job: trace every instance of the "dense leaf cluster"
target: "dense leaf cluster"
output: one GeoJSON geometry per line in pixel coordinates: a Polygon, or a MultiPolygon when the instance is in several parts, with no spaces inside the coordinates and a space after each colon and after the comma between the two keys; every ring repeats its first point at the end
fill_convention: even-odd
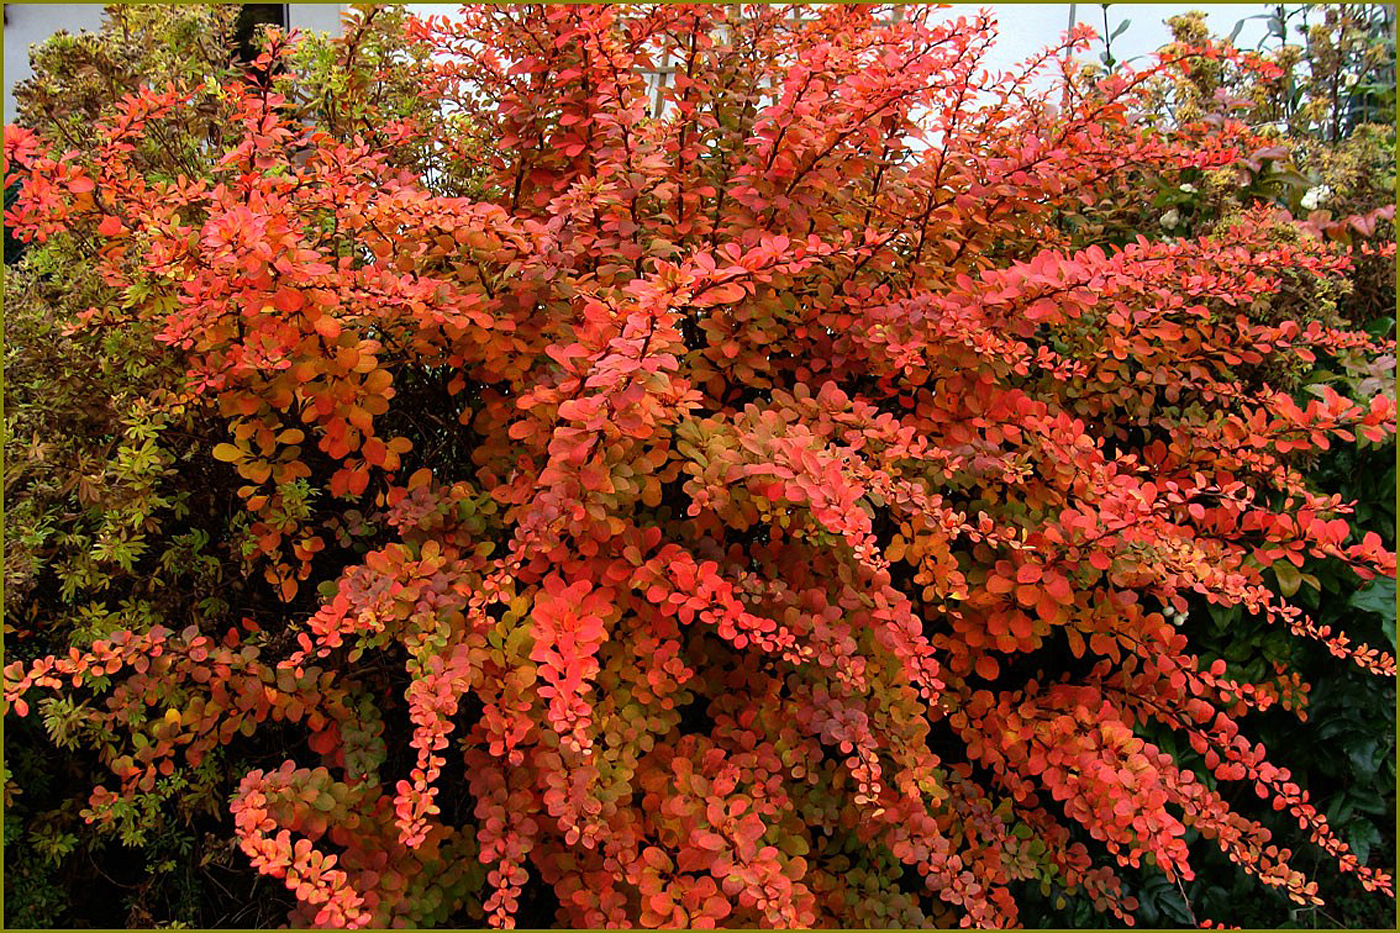
{"type": "Polygon", "coordinates": [[[1386,204],[1302,220],[1259,179],[1278,142],[1222,105],[1159,119],[1207,64],[1273,81],[1278,64],[1184,33],[1152,68],[1098,75],[1075,65],[1086,31],[1005,76],[981,68],[995,31],[987,15],[944,22],[925,9],[636,6],[467,7],[454,19],[360,10],[334,43],[270,35],[257,62],[194,75],[156,43],[134,54],[152,80],[80,121],[55,112],[5,134],[6,169],[21,180],[6,218],[30,248],[12,285],[27,372],[6,449],[32,434],[16,483],[21,549],[7,553],[7,711],[32,769],[35,716],[69,757],[61,806],[27,832],[54,864],[106,837],[161,852],[151,833],[234,841],[241,866],[282,885],[294,925],[1009,926],[1056,916],[1065,895],[1118,921],[1216,921],[1161,891],[1205,891],[1200,866],[1224,860],[1298,910],[1320,910],[1333,891],[1393,898],[1387,841],[1342,834],[1293,760],[1255,737],[1314,708],[1328,683],[1385,694],[1395,657],[1369,617],[1320,612],[1340,592],[1360,614],[1393,611],[1394,542],[1346,465],[1392,450],[1396,406],[1381,362],[1395,345],[1348,302],[1359,266],[1395,255],[1386,204]],[[1182,230],[1145,229],[1125,206],[1207,186],[1182,230]],[[63,400],[46,417],[36,399],[50,382],[63,400]],[[1054,106],[1032,91],[1054,76],[1054,106]]]}

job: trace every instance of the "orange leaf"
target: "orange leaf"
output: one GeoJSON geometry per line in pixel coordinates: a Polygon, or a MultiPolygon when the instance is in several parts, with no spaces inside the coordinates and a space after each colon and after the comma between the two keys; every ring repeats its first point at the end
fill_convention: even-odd
{"type": "Polygon", "coordinates": [[[237,462],[243,459],[248,452],[230,443],[219,443],[213,449],[213,456],[218,460],[225,462],[237,462]]]}

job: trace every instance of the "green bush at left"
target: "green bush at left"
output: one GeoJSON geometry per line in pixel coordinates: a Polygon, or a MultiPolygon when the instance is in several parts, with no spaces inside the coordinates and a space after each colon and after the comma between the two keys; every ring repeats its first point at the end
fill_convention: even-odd
{"type": "MultiPolygon", "coordinates": [[[[219,631],[288,609],[248,576],[243,554],[249,529],[228,475],[203,455],[224,428],[188,394],[177,354],[157,351],[148,326],[128,312],[153,299],[138,286],[112,289],[93,272],[92,245],[75,233],[25,245],[6,239],[4,290],[4,628],[6,663],[83,649],[117,631],[145,632],[155,627],[219,631]],[[102,308],[102,324],[83,323],[90,308],[102,308]]],[[[235,776],[286,756],[274,729],[217,749],[194,766],[182,762],[136,798],[94,808],[89,791],[103,781],[115,737],[102,718],[108,691],[93,682],[43,702],[37,716],[10,719],[5,737],[4,803],[5,925],[11,928],[276,926],[290,903],[290,892],[253,870],[221,832],[235,776]],[[66,751],[56,764],[54,744],[66,751]]],[[[84,155],[94,148],[99,124],[114,117],[119,101],[143,88],[182,87],[195,92],[192,105],[158,124],[135,155],[153,175],[175,181],[206,176],[234,127],[224,89],[257,67],[239,59],[241,25],[236,4],[198,6],[126,5],[108,7],[100,33],[57,34],[32,50],[33,77],[15,87],[19,124],[84,155]]],[[[307,36],[296,46],[296,79],[287,99],[334,135],[370,134],[385,121],[422,110],[401,64],[412,60],[401,8],[356,11],[340,37],[307,36]]],[[[425,164],[439,154],[400,148],[399,157],[458,189],[471,184],[469,162],[425,164]]],[[[147,712],[156,719],[180,701],[174,694],[147,712]]],[[[263,46],[269,35],[259,27],[253,43],[263,46]]]]}

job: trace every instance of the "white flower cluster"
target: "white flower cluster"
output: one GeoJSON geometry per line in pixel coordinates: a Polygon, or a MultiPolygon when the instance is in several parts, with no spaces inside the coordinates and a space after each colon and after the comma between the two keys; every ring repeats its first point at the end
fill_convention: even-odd
{"type": "Polygon", "coordinates": [[[1315,210],[1329,200],[1332,194],[1330,187],[1326,185],[1319,185],[1308,189],[1303,195],[1300,203],[1302,208],[1309,211],[1315,210]]]}
{"type": "Polygon", "coordinates": [[[1169,604],[1163,607],[1163,615],[1172,625],[1177,626],[1183,625],[1188,616],[1187,612],[1179,610],[1169,604]]]}

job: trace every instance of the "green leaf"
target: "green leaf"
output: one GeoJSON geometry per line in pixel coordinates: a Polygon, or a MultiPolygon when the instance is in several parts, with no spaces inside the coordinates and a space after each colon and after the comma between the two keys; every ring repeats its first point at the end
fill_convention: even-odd
{"type": "Polygon", "coordinates": [[[1274,562],[1272,568],[1278,580],[1280,591],[1285,597],[1291,597],[1296,594],[1302,582],[1302,573],[1289,561],[1285,559],[1274,562]]]}
{"type": "Polygon", "coordinates": [[[1347,748],[1347,753],[1356,774],[1363,776],[1374,773],[1378,764],[1377,759],[1378,755],[1385,753],[1377,739],[1373,737],[1361,740],[1347,748]]]}
{"type": "Polygon", "coordinates": [[[1362,611],[1374,613],[1394,620],[1396,613],[1396,581],[1391,578],[1380,578],[1351,596],[1347,604],[1362,611]]]}
{"type": "Polygon", "coordinates": [[[1396,640],[1396,581],[1392,578],[1380,578],[1365,588],[1353,594],[1348,601],[1348,605],[1355,609],[1381,616],[1382,629],[1393,646],[1396,640]]]}
{"type": "Polygon", "coordinates": [[[1350,827],[1349,842],[1351,847],[1362,864],[1367,863],[1372,846],[1382,844],[1381,836],[1375,826],[1368,821],[1359,820],[1350,827]]]}

